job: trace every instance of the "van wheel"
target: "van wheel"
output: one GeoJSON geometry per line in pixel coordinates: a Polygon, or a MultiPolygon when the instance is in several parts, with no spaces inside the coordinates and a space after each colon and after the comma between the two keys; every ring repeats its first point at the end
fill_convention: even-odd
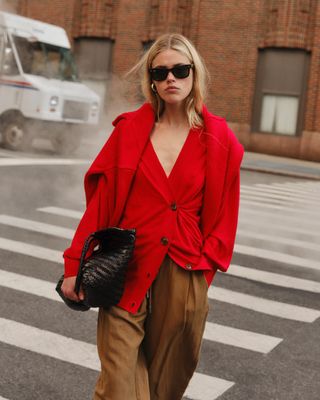
{"type": "Polygon", "coordinates": [[[77,137],[70,132],[64,132],[64,134],[58,135],[51,139],[51,142],[55,152],[62,155],[69,155],[74,153],[79,147],[81,142],[81,138],[80,135],[77,137]]]}
{"type": "Polygon", "coordinates": [[[27,150],[31,148],[32,139],[27,130],[26,125],[22,120],[19,120],[14,122],[7,122],[4,126],[2,130],[2,136],[3,146],[8,149],[16,151],[20,151],[27,150]]]}

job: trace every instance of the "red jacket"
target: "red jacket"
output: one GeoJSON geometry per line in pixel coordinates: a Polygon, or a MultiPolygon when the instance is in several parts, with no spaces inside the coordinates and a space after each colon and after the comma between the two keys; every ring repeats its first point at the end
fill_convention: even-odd
{"type": "MultiPolygon", "coordinates": [[[[84,180],[87,208],[78,226],[70,247],[64,251],[65,265],[65,277],[77,275],[82,246],[86,237],[93,231],[110,226],[117,226],[121,218],[132,181],[140,158],[155,122],[155,116],[151,104],[146,103],[136,111],[124,113],[117,117],[113,123],[115,129],[87,172],[84,180]]],[[[238,217],[240,181],[240,166],[243,155],[243,148],[227,125],[224,119],[213,115],[204,106],[202,112],[204,120],[204,135],[206,139],[207,149],[206,183],[200,225],[204,240],[199,266],[212,271],[208,280],[212,281],[216,269],[226,271],[230,263],[233,251],[238,217]]]]}

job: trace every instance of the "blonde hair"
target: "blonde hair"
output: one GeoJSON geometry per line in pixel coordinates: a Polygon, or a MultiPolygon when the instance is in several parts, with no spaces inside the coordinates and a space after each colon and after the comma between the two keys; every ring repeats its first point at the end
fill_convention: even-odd
{"type": "Polygon", "coordinates": [[[151,89],[151,85],[152,81],[150,75],[149,70],[152,66],[152,62],[157,55],[163,51],[169,49],[175,50],[184,55],[189,59],[190,64],[194,64],[193,71],[193,87],[185,102],[185,110],[189,123],[190,127],[203,127],[203,119],[201,114],[204,101],[206,94],[206,90],[209,78],[209,74],[203,60],[191,42],[187,38],[180,34],[176,33],[168,33],[160,36],[144,54],[138,63],[126,73],[126,77],[139,73],[142,93],[146,100],[151,103],[157,116],[158,121],[164,110],[165,104],[158,94],[151,89]]]}

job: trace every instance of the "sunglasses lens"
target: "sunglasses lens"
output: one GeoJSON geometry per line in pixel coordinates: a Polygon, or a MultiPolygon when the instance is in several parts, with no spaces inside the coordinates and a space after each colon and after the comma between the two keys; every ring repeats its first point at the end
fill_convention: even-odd
{"type": "Polygon", "coordinates": [[[168,70],[165,68],[155,68],[151,70],[151,76],[153,80],[157,81],[161,81],[165,80],[168,74],[168,70]]]}
{"type": "Polygon", "coordinates": [[[174,67],[172,71],[174,76],[179,79],[181,79],[185,78],[189,76],[190,66],[188,65],[182,65],[180,66],[174,67]]]}

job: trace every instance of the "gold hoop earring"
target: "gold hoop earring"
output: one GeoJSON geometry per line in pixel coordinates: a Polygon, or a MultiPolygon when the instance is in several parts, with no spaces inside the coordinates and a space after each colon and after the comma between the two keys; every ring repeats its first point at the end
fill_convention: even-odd
{"type": "Polygon", "coordinates": [[[152,83],[151,86],[151,90],[155,93],[157,93],[156,87],[154,83],[152,83]]]}

